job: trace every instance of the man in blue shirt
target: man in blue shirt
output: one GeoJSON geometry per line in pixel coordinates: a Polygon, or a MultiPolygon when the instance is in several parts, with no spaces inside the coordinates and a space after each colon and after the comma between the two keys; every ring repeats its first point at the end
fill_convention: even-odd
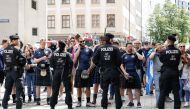
{"type": "MultiPolygon", "coordinates": [[[[4,73],[4,64],[3,57],[3,53],[4,47],[5,49],[8,45],[8,40],[2,40],[2,48],[0,48],[0,88],[1,90],[1,86],[3,83],[5,74],[4,73]]],[[[0,105],[1,105],[1,104],[0,103],[0,105]]]]}
{"type": "Polygon", "coordinates": [[[4,64],[3,57],[3,53],[4,47],[5,49],[8,45],[8,40],[2,40],[2,48],[0,48],[0,85],[4,84],[3,83],[4,77],[4,64]]]}
{"type": "Polygon", "coordinates": [[[51,90],[51,80],[50,67],[48,61],[50,57],[50,56],[45,53],[46,52],[51,52],[51,50],[46,48],[45,47],[45,43],[46,45],[45,39],[41,39],[40,42],[40,48],[35,51],[34,54],[34,61],[37,65],[36,70],[36,84],[35,82],[36,88],[36,97],[37,105],[40,105],[40,86],[47,86],[47,102],[48,106],[50,104],[51,90]],[[46,49],[48,50],[45,50],[46,49]]]}
{"type": "Polygon", "coordinates": [[[90,87],[94,86],[93,85],[92,76],[92,74],[87,74],[87,70],[89,69],[91,63],[91,59],[93,54],[93,51],[89,48],[85,46],[83,38],[80,37],[79,40],[79,45],[78,49],[75,54],[74,60],[74,64],[79,63],[76,65],[78,65],[76,69],[77,69],[76,71],[74,87],[78,88],[77,89],[78,99],[78,103],[76,107],[81,107],[81,102],[82,88],[86,88],[86,90],[87,102],[86,107],[92,107],[96,106],[91,103],[90,102],[90,87]],[[85,77],[85,71],[86,73],[87,78],[82,78],[84,75],[85,77]],[[84,73],[82,73],[83,71],[84,73]]]}

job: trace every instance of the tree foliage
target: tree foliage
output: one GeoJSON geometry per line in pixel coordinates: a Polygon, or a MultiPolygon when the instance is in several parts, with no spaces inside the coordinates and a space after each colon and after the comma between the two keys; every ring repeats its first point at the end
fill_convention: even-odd
{"type": "Polygon", "coordinates": [[[159,4],[155,6],[153,13],[150,16],[150,17],[148,21],[148,31],[149,35],[153,41],[157,42],[161,42],[165,41],[165,40],[167,36],[176,33],[178,37],[178,41],[181,42],[186,42],[189,37],[190,33],[190,20],[189,13],[185,10],[181,8],[179,8],[174,4],[167,0],[162,8],[159,4]]]}

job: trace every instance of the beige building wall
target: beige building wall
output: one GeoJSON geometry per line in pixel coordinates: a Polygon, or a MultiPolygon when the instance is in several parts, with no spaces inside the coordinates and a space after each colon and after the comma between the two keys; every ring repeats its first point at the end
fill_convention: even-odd
{"type": "Polygon", "coordinates": [[[11,34],[19,32],[18,31],[18,1],[16,0],[0,0],[0,41],[5,38],[9,38],[7,37],[11,34]],[[2,22],[2,20],[7,20],[10,22],[2,22]]]}
{"type": "MultiPolygon", "coordinates": [[[[129,4],[128,0],[115,0],[115,3],[106,3],[106,0],[100,0],[100,4],[93,4],[92,5],[91,0],[85,0],[85,4],[77,4],[76,1],[78,0],[70,0],[70,4],[62,4],[61,0],[55,0],[55,5],[48,5],[48,15],[55,15],[55,28],[48,29],[48,36],[52,38],[62,37],[67,36],[71,34],[81,33],[85,33],[85,32],[93,34],[104,35],[105,27],[108,33],[109,32],[114,33],[114,34],[122,37],[126,37],[129,36],[129,35],[139,39],[141,36],[141,25],[137,25],[136,22],[136,16],[139,15],[141,20],[141,11],[139,12],[136,8],[136,0],[130,0],[130,22],[129,19],[129,4]],[[108,27],[107,29],[106,26],[107,26],[107,14],[115,14],[115,27],[112,28],[108,27]],[[62,23],[61,15],[70,15],[70,28],[63,28],[61,27],[62,23]],[[97,28],[92,28],[92,15],[95,14],[99,14],[100,16],[100,26],[97,28]],[[78,15],[85,15],[85,28],[77,28],[77,20],[76,16],[78,15]],[[129,30],[129,25],[130,27],[130,33],[129,30]]],[[[141,0],[137,0],[140,2],[141,4],[141,0]]]]}
{"type": "Polygon", "coordinates": [[[44,0],[35,0],[37,4],[37,10],[35,10],[31,7],[32,5],[32,0],[0,0],[0,8],[1,6],[0,15],[0,19],[9,19],[9,22],[5,23],[1,23],[0,21],[0,41],[5,38],[7,38],[11,35],[15,34],[17,32],[20,37],[20,38],[25,44],[28,43],[34,44],[34,43],[38,42],[40,38],[48,36],[47,35],[47,30],[46,19],[47,17],[46,13],[47,5],[43,5],[48,1],[44,0]],[[38,29],[38,33],[36,36],[32,36],[32,28],[36,28],[38,29]]]}

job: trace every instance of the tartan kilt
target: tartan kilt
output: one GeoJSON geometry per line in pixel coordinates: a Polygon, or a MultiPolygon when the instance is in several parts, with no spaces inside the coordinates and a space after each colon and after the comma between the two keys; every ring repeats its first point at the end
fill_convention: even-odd
{"type": "Polygon", "coordinates": [[[99,67],[95,67],[92,71],[93,75],[93,84],[100,84],[100,78],[99,67]]]}
{"type": "Polygon", "coordinates": [[[81,78],[81,74],[83,70],[81,69],[77,69],[76,72],[75,78],[74,87],[78,88],[81,87],[81,88],[88,87],[93,87],[93,75],[91,72],[88,79],[83,79],[81,78]]]}
{"type": "Polygon", "coordinates": [[[120,87],[121,89],[125,89],[126,87],[126,79],[121,73],[120,76],[120,87]]]}
{"type": "Polygon", "coordinates": [[[130,72],[129,75],[133,77],[133,81],[130,81],[129,78],[126,82],[126,88],[133,89],[141,89],[141,83],[139,75],[138,76],[137,72],[130,72]]]}
{"type": "Polygon", "coordinates": [[[40,68],[36,68],[35,70],[36,74],[36,78],[35,85],[38,86],[51,86],[52,78],[52,76],[49,68],[46,69],[47,75],[43,77],[43,76],[40,75],[41,69],[40,68]]]}

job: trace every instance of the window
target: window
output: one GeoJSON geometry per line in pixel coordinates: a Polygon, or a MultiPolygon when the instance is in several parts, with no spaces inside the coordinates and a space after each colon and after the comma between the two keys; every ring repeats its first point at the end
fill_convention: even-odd
{"type": "Polygon", "coordinates": [[[70,15],[62,15],[62,28],[70,28],[70,15]]]}
{"type": "Polygon", "coordinates": [[[100,0],[91,0],[92,4],[99,4],[100,2],[100,0]]]}
{"type": "Polygon", "coordinates": [[[190,10],[190,2],[188,2],[188,10],[190,10]]]}
{"type": "Polygon", "coordinates": [[[115,0],[107,0],[107,3],[115,3],[115,0]]]}
{"type": "Polygon", "coordinates": [[[85,16],[83,15],[77,15],[77,28],[85,28],[85,16]]]}
{"type": "Polygon", "coordinates": [[[48,20],[47,24],[48,22],[48,28],[55,28],[55,16],[53,15],[48,15],[47,22],[48,20]]]}
{"type": "Polygon", "coordinates": [[[34,0],[32,0],[32,8],[36,10],[37,8],[37,2],[34,0]]]}
{"type": "Polygon", "coordinates": [[[98,15],[92,15],[92,27],[95,28],[100,27],[100,16],[98,15]]]}
{"type": "Polygon", "coordinates": [[[183,2],[181,1],[178,2],[180,8],[184,7],[183,6],[183,2]]]}
{"type": "Polygon", "coordinates": [[[115,14],[108,14],[107,17],[107,27],[115,27],[115,14]]]}
{"type": "Polygon", "coordinates": [[[84,0],[77,0],[77,4],[84,4],[84,0]]]}
{"type": "Polygon", "coordinates": [[[55,0],[48,0],[48,5],[55,5],[55,0]]]}
{"type": "Polygon", "coordinates": [[[70,0],[62,0],[62,4],[70,4],[70,0]]]}
{"type": "Polygon", "coordinates": [[[38,34],[38,29],[36,28],[32,28],[32,34],[33,36],[37,36],[38,34]]]}

